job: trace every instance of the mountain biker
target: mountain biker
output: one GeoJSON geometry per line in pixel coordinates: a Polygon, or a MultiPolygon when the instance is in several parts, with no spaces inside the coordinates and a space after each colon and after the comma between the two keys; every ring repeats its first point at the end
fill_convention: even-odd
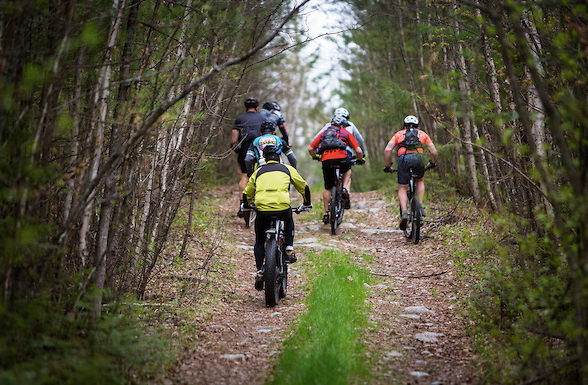
{"type": "MultiPolygon", "coordinates": [[[[394,148],[398,147],[398,165],[397,169],[398,177],[398,198],[400,203],[401,213],[400,229],[405,231],[408,218],[408,204],[407,191],[411,175],[410,170],[411,166],[416,177],[416,184],[415,191],[421,202],[423,201],[425,190],[424,176],[425,170],[425,165],[423,153],[423,147],[426,146],[430,153],[429,165],[436,166],[437,158],[437,151],[430,137],[423,131],[419,129],[419,121],[417,117],[412,115],[407,115],[404,120],[403,129],[395,133],[385,148],[385,172],[391,172],[392,160],[392,153],[394,148]]],[[[427,215],[423,207],[423,216],[427,215]]]]}
{"type": "Polygon", "coordinates": [[[281,112],[281,108],[279,104],[275,101],[271,102],[264,102],[262,109],[259,110],[260,113],[265,116],[266,119],[272,121],[279,129],[282,135],[282,137],[289,145],[289,135],[285,123],[285,118],[281,112]]]}
{"type": "Polygon", "coordinates": [[[292,167],[297,168],[297,159],[294,153],[287,144],[285,140],[275,135],[275,126],[272,121],[266,120],[261,125],[261,136],[259,136],[253,141],[246,154],[245,161],[247,168],[247,175],[251,175],[256,168],[261,164],[265,164],[265,160],[263,156],[263,149],[268,145],[274,145],[278,147],[278,154],[284,153],[287,157],[289,162],[292,167]]]}
{"type": "MultiPolygon", "coordinates": [[[[259,102],[254,98],[247,98],[244,103],[246,112],[240,115],[235,119],[232,130],[231,146],[237,154],[237,160],[238,164],[237,171],[239,178],[239,182],[238,186],[240,198],[248,182],[247,167],[245,161],[246,153],[254,139],[260,135],[260,126],[265,119],[262,114],[258,113],[259,102]]],[[[243,217],[243,213],[240,206],[237,216],[243,217]]]]}
{"type": "Polygon", "coordinates": [[[359,164],[363,163],[363,152],[353,134],[346,130],[345,127],[347,121],[342,115],[335,115],[331,122],[331,126],[337,129],[337,135],[343,144],[337,148],[326,148],[322,147],[324,141],[330,130],[326,130],[312,141],[308,148],[309,153],[314,159],[320,152],[324,181],[325,189],[323,193],[323,199],[325,211],[322,219],[325,224],[329,224],[329,203],[331,199],[331,188],[337,183],[335,169],[339,167],[343,177],[343,186],[348,185],[351,174],[350,172],[352,164],[345,147],[349,146],[354,150],[357,156],[357,161],[359,164]]]}
{"type": "Polygon", "coordinates": [[[263,290],[263,273],[262,269],[265,256],[265,232],[268,228],[272,215],[284,220],[284,226],[286,250],[286,262],[292,263],[297,260],[293,247],[294,233],[294,224],[290,203],[289,188],[292,183],[304,199],[303,203],[304,207],[311,208],[311,195],[309,186],[294,167],[281,164],[277,145],[266,145],[262,151],[267,164],[262,165],[253,172],[243,193],[244,208],[248,207],[250,202],[254,199],[257,212],[255,223],[255,241],[254,250],[257,272],[255,286],[257,290],[263,290]]]}
{"type": "MultiPolygon", "coordinates": [[[[350,115],[347,109],[341,107],[336,109],[335,109],[333,117],[339,115],[344,117],[347,121],[345,128],[348,131],[354,136],[364,154],[364,158],[367,157],[367,152],[364,140],[361,134],[355,125],[350,121],[350,115]]],[[[345,209],[350,209],[350,203],[349,194],[351,183],[351,169],[350,172],[349,177],[343,187],[342,194],[344,197],[345,209]]],[[[327,128],[331,126],[331,122],[329,122],[321,129],[313,139],[314,140],[324,132],[327,128]]],[[[352,148],[348,146],[346,149],[350,158],[352,157],[352,148]]]]}

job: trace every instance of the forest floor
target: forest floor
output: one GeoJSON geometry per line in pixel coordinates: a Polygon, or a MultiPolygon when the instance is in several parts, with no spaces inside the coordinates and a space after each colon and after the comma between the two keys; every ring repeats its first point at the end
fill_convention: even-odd
{"type": "Polygon", "coordinates": [[[295,216],[296,226],[295,244],[298,261],[291,265],[288,283],[288,296],[274,308],[266,308],[263,293],[254,290],[253,228],[246,228],[242,219],[235,216],[237,197],[232,187],[202,193],[198,201],[214,202],[221,218],[221,233],[212,236],[214,225],[206,226],[209,241],[200,240],[201,251],[189,250],[184,263],[156,275],[150,288],[150,301],[172,302],[171,309],[161,315],[177,341],[184,348],[176,366],[163,382],[170,385],[183,384],[262,384],[271,375],[284,341],[295,331],[298,319],[305,311],[307,273],[313,264],[304,257],[306,253],[331,247],[350,254],[352,260],[369,270],[378,282],[369,287],[369,314],[363,341],[373,366],[373,384],[474,384],[479,376],[471,346],[472,342],[466,331],[468,319],[464,316],[463,305],[471,289],[458,272],[450,249],[446,248],[441,229],[448,220],[469,220],[453,218],[433,203],[428,208],[428,222],[423,229],[423,240],[417,245],[410,244],[398,229],[397,210],[379,191],[351,194],[352,209],[346,211],[344,222],[337,236],[332,236],[315,211],[295,216]],[[209,255],[210,260],[203,258],[202,253],[209,255]]]}

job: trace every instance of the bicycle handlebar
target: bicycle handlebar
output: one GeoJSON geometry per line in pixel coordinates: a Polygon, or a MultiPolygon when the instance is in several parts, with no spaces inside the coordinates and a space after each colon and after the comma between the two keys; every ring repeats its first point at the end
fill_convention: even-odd
{"type": "MultiPolygon", "coordinates": [[[[424,171],[426,171],[436,167],[436,163],[430,163],[430,162],[425,166],[424,171]]],[[[383,171],[388,173],[392,173],[397,172],[397,169],[386,167],[385,167],[383,171]]]]}
{"type": "MultiPolygon", "coordinates": [[[[361,165],[365,164],[365,157],[358,161],[356,156],[352,156],[351,161],[352,165],[361,165]]],[[[321,156],[319,155],[315,155],[312,159],[320,162],[321,160],[321,156]]]]}
{"type": "MultiPolygon", "coordinates": [[[[310,211],[313,207],[313,205],[311,204],[307,206],[303,204],[299,205],[301,206],[295,207],[291,207],[293,212],[297,214],[299,214],[303,212],[310,211]]],[[[257,207],[253,204],[252,204],[248,206],[243,205],[242,208],[243,211],[257,211],[257,207]]]]}

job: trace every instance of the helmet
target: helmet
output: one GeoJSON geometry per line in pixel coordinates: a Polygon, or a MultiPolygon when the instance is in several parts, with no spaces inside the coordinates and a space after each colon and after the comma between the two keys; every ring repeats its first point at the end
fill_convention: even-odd
{"type": "Polygon", "coordinates": [[[266,121],[263,121],[260,127],[261,134],[267,131],[275,132],[275,127],[273,122],[268,120],[264,120],[266,121]]]}
{"type": "Polygon", "coordinates": [[[405,117],[404,121],[404,125],[411,125],[418,126],[419,122],[418,118],[412,115],[409,115],[405,117]]]}
{"type": "Polygon", "coordinates": [[[264,102],[264,103],[262,108],[269,111],[273,110],[274,108],[273,104],[270,102],[264,102]]]}
{"type": "Polygon", "coordinates": [[[334,113],[335,117],[337,115],[342,115],[346,120],[350,119],[350,115],[347,109],[343,108],[337,108],[334,113]]]}
{"type": "Polygon", "coordinates": [[[246,108],[254,108],[258,107],[259,103],[257,99],[253,98],[249,98],[245,100],[244,104],[246,108]]]}
{"type": "Polygon", "coordinates": [[[279,155],[281,152],[280,148],[278,146],[271,144],[267,144],[263,149],[263,154],[264,158],[267,158],[272,156],[273,155],[279,155]]]}
{"type": "Polygon", "coordinates": [[[273,101],[272,104],[274,110],[280,111],[281,109],[280,105],[275,101],[273,101]]]}
{"type": "Polygon", "coordinates": [[[347,119],[342,115],[336,115],[332,118],[331,123],[336,126],[341,126],[346,125],[347,121],[347,119]]]}

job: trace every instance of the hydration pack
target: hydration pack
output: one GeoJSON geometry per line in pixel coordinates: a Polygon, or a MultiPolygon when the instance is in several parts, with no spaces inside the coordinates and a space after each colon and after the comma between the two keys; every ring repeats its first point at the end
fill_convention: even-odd
{"type": "Polygon", "coordinates": [[[419,133],[418,129],[414,128],[407,128],[405,132],[404,138],[403,142],[400,143],[399,147],[404,147],[408,150],[412,150],[413,151],[417,149],[421,144],[419,140],[419,133]]]}
{"type": "Polygon", "coordinates": [[[338,149],[346,149],[347,145],[340,137],[340,128],[336,126],[329,126],[322,135],[320,144],[317,150],[317,154],[322,154],[325,150],[338,149]]]}

